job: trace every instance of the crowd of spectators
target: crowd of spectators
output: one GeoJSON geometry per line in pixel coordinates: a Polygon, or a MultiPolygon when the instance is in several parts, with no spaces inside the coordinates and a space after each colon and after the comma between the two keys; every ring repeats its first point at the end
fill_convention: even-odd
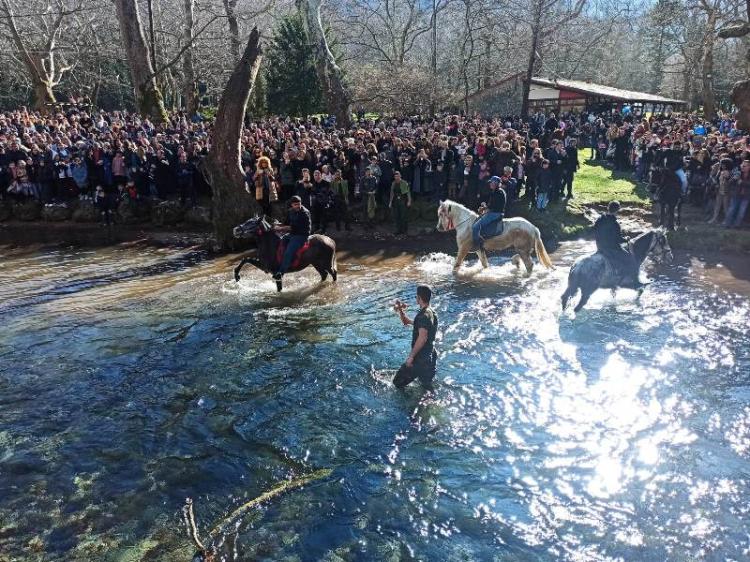
{"type": "MultiPolygon", "coordinates": [[[[519,118],[487,119],[449,115],[433,118],[359,119],[350,130],[337,129],[331,121],[273,118],[247,122],[242,135],[241,157],[249,197],[255,197],[268,214],[281,210],[292,195],[299,195],[312,213],[315,230],[324,233],[331,223],[349,230],[354,218],[371,227],[381,214],[376,213],[378,207],[394,207],[399,232],[406,232],[408,214],[396,210],[410,207],[415,200],[453,198],[475,209],[484,200],[489,177],[498,176],[511,205],[527,205],[541,212],[562,199],[575,197],[575,174],[579,166],[579,148],[589,148],[592,160],[611,160],[616,170],[632,170],[637,180],[653,184],[657,170],[668,169],[679,175],[685,197],[705,209],[707,220],[740,227],[750,199],[750,149],[747,138],[728,117],[709,122],[692,115],[639,116],[627,111],[608,111],[604,113],[548,114],[538,112],[524,121],[519,118]]],[[[200,197],[210,197],[210,191],[199,169],[210,147],[210,123],[198,115],[172,114],[167,123],[157,125],[130,112],[107,112],[72,106],[63,112],[47,116],[22,109],[0,113],[0,194],[13,199],[36,199],[44,203],[91,198],[104,212],[126,202],[178,199],[185,207],[194,206],[200,197]]]]}

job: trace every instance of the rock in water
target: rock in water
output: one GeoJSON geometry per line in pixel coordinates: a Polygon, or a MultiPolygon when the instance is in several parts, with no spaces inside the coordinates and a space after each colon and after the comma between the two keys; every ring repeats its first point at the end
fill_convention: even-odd
{"type": "Polygon", "coordinates": [[[131,201],[125,200],[120,203],[117,210],[118,217],[120,222],[124,224],[133,224],[139,222],[139,218],[137,214],[136,203],[131,201]]]}
{"type": "Polygon", "coordinates": [[[42,211],[42,217],[45,221],[52,222],[59,222],[68,220],[71,216],[71,209],[66,203],[51,203],[43,206],[42,211]]]}
{"type": "Polygon", "coordinates": [[[85,200],[79,202],[78,206],[74,210],[72,214],[72,220],[76,222],[96,222],[100,219],[100,214],[91,200],[85,200]]]}
{"type": "Polygon", "coordinates": [[[184,217],[185,221],[194,225],[207,226],[212,224],[211,213],[211,209],[207,207],[197,206],[186,211],[184,217]]]}
{"type": "Polygon", "coordinates": [[[23,202],[15,203],[13,207],[13,214],[16,219],[23,221],[30,221],[37,220],[40,218],[42,210],[42,205],[38,201],[32,200],[28,200],[23,202]]]}
{"type": "Polygon", "coordinates": [[[5,200],[0,200],[0,222],[5,221],[11,218],[12,214],[12,206],[10,202],[5,200]]]}
{"type": "Polygon", "coordinates": [[[164,201],[152,207],[151,218],[152,222],[157,226],[174,225],[182,221],[184,214],[184,210],[178,201],[164,201]]]}

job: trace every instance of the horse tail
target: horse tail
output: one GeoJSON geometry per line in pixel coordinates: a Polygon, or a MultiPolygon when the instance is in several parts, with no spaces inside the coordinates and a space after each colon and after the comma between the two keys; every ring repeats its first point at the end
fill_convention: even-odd
{"type": "Polygon", "coordinates": [[[548,269],[555,269],[548,254],[541,238],[539,230],[537,229],[535,240],[535,248],[538,258],[542,265],[548,269]]]}

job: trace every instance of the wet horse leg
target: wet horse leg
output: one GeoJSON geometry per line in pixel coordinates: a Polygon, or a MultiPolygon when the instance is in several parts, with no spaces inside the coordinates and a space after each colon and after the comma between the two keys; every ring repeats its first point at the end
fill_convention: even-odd
{"type": "Polygon", "coordinates": [[[581,288],[581,297],[578,303],[574,309],[576,313],[580,311],[585,305],[594,291],[589,286],[585,286],[581,288]]]}
{"type": "Polygon", "coordinates": [[[561,300],[563,312],[566,309],[569,299],[575,295],[578,291],[578,287],[573,283],[569,282],[568,286],[563,294],[562,293],[561,300]]]}
{"type": "Polygon", "coordinates": [[[328,271],[324,268],[319,266],[314,266],[314,267],[321,277],[321,282],[323,282],[327,279],[328,275],[328,271]]]}
{"type": "Polygon", "coordinates": [[[478,252],[478,256],[483,268],[488,268],[489,266],[488,260],[487,256],[486,251],[481,250],[479,251],[478,252]]]}
{"type": "Polygon", "coordinates": [[[234,271],[234,277],[237,283],[240,279],[240,270],[248,263],[252,263],[254,258],[246,257],[245,256],[235,268],[234,271]]]}
{"type": "Polygon", "coordinates": [[[453,269],[454,273],[457,272],[466,257],[468,253],[468,246],[462,246],[458,248],[458,252],[456,258],[453,269]]]}
{"type": "Polygon", "coordinates": [[[523,251],[519,252],[520,258],[523,262],[526,268],[527,276],[530,276],[533,270],[533,262],[528,252],[523,251]]]}

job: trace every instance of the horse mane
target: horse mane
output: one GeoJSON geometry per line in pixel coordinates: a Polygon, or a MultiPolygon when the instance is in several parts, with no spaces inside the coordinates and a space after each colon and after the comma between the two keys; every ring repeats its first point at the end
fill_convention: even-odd
{"type": "Polygon", "coordinates": [[[659,229],[650,229],[634,238],[633,238],[631,242],[634,254],[639,263],[643,262],[650,249],[651,244],[646,245],[642,244],[645,238],[650,237],[656,237],[660,233],[659,229]]]}
{"type": "Polygon", "coordinates": [[[442,202],[442,205],[447,205],[451,207],[456,207],[465,212],[478,216],[478,214],[460,203],[449,199],[447,199],[442,202]]]}

